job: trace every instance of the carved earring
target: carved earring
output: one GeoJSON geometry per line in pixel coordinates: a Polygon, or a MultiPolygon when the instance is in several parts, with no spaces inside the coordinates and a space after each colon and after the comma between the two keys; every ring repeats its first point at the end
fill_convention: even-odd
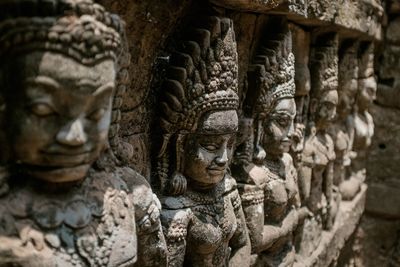
{"type": "Polygon", "coordinates": [[[168,190],[171,195],[180,195],[186,192],[187,186],[187,181],[185,177],[182,173],[183,167],[183,157],[182,159],[183,151],[183,147],[184,141],[186,134],[179,133],[177,137],[175,146],[176,160],[175,170],[170,179],[169,188],[168,190]]]}
{"type": "Polygon", "coordinates": [[[257,163],[262,163],[266,156],[266,153],[264,149],[260,144],[261,141],[263,137],[264,132],[263,134],[262,120],[260,119],[258,119],[256,129],[256,134],[254,144],[254,148],[253,161],[257,163]]]}

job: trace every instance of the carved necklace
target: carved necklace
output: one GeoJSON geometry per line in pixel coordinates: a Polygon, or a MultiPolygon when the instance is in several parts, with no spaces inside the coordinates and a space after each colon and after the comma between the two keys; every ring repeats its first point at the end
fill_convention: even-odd
{"type": "Polygon", "coordinates": [[[276,180],[285,180],[286,178],[285,171],[283,167],[284,167],[280,159],[276,160],[277,159],[266,159],[264,164],[263,167],[264,168],[267,170],[270,175],[269,174],[269,178],[276,180]]]}
{"type": "Polygon", "coordinates": [[[80,262],[84,259],[96,266],[107,266],[112,253],[112,248],[121,245],[127,245],[133,242],[129,236],[136,234],[131,231],[130,222],[133,218],[133,205],[129,200],[127,193],[123,190],[109,184],[109,173],[95,177],[91,172],[82,184],[63,196],[58,194],[54,196],[37,193],[33,189],[32,185],[27,185],[23,188],[16,191],[12,189],[6,197],[6,203],[7,209],[14,218],[31,219],[41,229],[41,233],[57,257],[60,264],[67,262],[76,266],[81,266],[80,262]],[[94,232],[90,225],[95,219],[100,218],[99,226],[94,232]],[[105,240],[102,244],[98,239],[105,240]],[[60,244],[67,244],[65,247],[60,244]]]}

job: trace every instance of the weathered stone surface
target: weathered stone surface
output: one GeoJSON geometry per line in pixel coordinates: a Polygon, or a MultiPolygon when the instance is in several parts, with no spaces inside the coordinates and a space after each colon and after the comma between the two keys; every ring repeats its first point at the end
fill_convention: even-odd
{"type": "Polygon", "coordinates": [[[242,11],[261,12],[265,12],[274,8],[287,1],[288,0],[210,0],[210,2],[222,7],[236,9],[238,9],[242,11]]]}
{"type": "Polygon", "coordinates": [[[120,119],[121,94],[129,83],[127,72],[130,58],[126,48],[124,24],[118,16],[109,13],[101,6],[92,1],[72,0],[50,0],[45,3],[34,1],[0,1],[0,74],[2,107],[0,116],[1,134],[0,225],[0,266],[133,266],[166,266],[166,246],[160,223],[160,204],[144,177],[126,166],[121,166],[116,157],[120,152],[118,131],[120,119]]]}
{"type": "Polygon", "coordinates": [[[382,218],[366,214],[362,219],[359,227],[355,235],[355,242],[353,246],[353,257],[349,262],[353,264],[349,266],[360,266],[367,267],[386,266],[395,267],[400,265],[399,256],[399,242],[400,238],[399,234],[400,228],[400,220],[395,220],[382,218]]]}
{"type": "MultiPolygon", "coordinates": [[[[150,145],[148,137],[150,125],[154,111],[151,105],[155,101],[152,86],[152,80],[157,76],[152,73],[159,62],[158,58],[165,44],[166,39],[171,35],[180,19],[187,13],[192,1],[190,0],[169,0],[165,1],[153,0],[125,1],[99,0],[99,2],[109,10],[117,14],[123,18],[126,24],[128,45],[131,56],[129,70],[130,84],[122,98],[120,135],[128,144],[132,146],[129,150],[134,149],[135,153],[134,157],[126,159],[127,163],[139,170],[149,169],[150,165],[150,145]]],[[[144,174],[149,179],[149,170],[144,174]]]]}
{"type": "Polygon", "coordinates": [[[377,217],[392,219],[400,219],[400,205],[396,204],[400,202],[400,179],[393,179],[391,180],[385,180],[385,183],[379,183],[375,182],[373,183],[369,183],[369,187],[367,196],[367,200],[366,211],[372,214],[377,217]]]}
{"type": "MultiPolygon", "coordinates": [[[[357,44],[379,40],[382,15],[382,2],[370,0],[349,1],[308,0],[146,0],[126,1],[98,0],[106,9],[122,16],[127,24],[123,25],[117,17],[104,14],[104,9],[87,0],[7,0],[0,4],[0,34],[0,124],[7,134],[0,133],[0,265],[18,264],[26,266],[117,266],[121,265],[154,266],[292,266],[298,253],[297,266],[333,266],[362,214],[365,197],[365,185],[353,201],[340,204],[340,195],[332,180],[332,167],[336,156],[338,166],[346,161],[333,146],[339,145],[350,153],[351,138],[339,134],[334,145],[326,126],[331,123],[336,111],[338,79],[341,86],[356,85],[356,47],[350,60],[342,60],[342,74],[338,76],[338,53],[347,39],[357,44]],[[40,142],[48,140],[62,148],[37,166],[26,158],[40,142]],[[116,83],[116,94],[101,97],[107,104],[99,105],[96,93],[88,94],[87,78],[101,85],[116,83]],[[7,54],[8,49],[19,49],[20,42],[32,43],[21,56],[14,59],[7,54]],[[15,36],[4,34],[23,25],[35,30],[35,22],[44,28],[33,34],[30,30],[18,31],[15,36]],[[47,82],[35,84],[44,77],[57,81],[56,91],[63,94],[55,96],[47,82]],[[63,33],[82,20],[88,28],[78,29],[72,36],[63,33]],[[114,48],[121,43],[122,53],[108,51],[103,59],[103,47],[114,48]],[[24,96],[41,95],[40,104],[27,102],[24,96]],[[2,24],[14,13],[28,17],[2,24]],[[43,19],[56,10],[63,10],[57,18],[43,19]],[[93,147],[94,155],[74,155],[93,147]],[[15,145],[24,152],[7,150],[9,144],[15,145]],[[32,81],[35,85],[26,92],[24,87],[32,81]],[[22,132],[26,135],[20,143],[15,141],[22,132]],[[304,247],[297,248],[297,239],[302,239],[304,247]],[[30,72],[33,79],[21,84],[30,72]],[[28,112],[34,119],[21,120],[28,112]],[[41,55],[32,56],[31,49],[41,55]],[[72,183],[57,184],[53,180],[72,183]],[[48,175],[47,170],[59,172],[48,175]],[[153,191],[161,198],[162,206],[153,191]],[[239,167],[231,165],[231,158],[239,167]],[[61,100],[63,108],[54,99],[61,100]]],[[[398,1],[389,1],[386,6],[390,15],[386,18],[389,25],[381,62],[379,106],[399,107],[399,43],[398,1]]],[[[378,172],[379,165],[396,158],[372,153],[371,165],[376,175],[371,178],[370,213],[398,219],[399,207],[390,204],[399,200],[396,196],[384,197],[389,192],[397,193],[397,169],[378,172]]],[[[372,45],[368,55],[359,61],[363,80],[357,93],[372,102],[375,89],[372,45]]],[[[372,121],[363,103],[353,104],[356,97],[353,91],[347,105],[362,113],[359,134],[365,146],[356,152],[364,155],[373,134],[372,121]]],[[[397,124],[399,118],[377,110],[382,136],[388,119],[397,124]]],[[[399,142],[382,138],[372,148],[381,150],[399,142]]],[[[391,242],[391,259],[400,256],[400,242],[391,242]]],[[[350,198],[360,189],[351,183],[346,195],[350,198]]],[[[394,139],[398,129],[394,125],[389,136],[394,139]]],[[[342,177],[349,174],[342,169],[342,177]]]]}
{"type": "Polygon", "coordinates": [[[399,152],[400,142],[399,135],[400,137],[400,110],[391,108],[386,108],[379,105],[373,105],[371,112],[374,118],[375,124],[375,136],[373,139],[367,161],[367,181],[373,183],[382,183],[388,180],[395,179],[399,179],[400,167],[400,156],[399,152]]]}
{"type": "Polygon", "coordinates": [[[204,16],[201,20],[190,23],[181,36],[175,40],[186,44],[186,46],[177,46],[170,59],[166,78],[162,86],[162,92],[160,100],[161,108],[158,121],[162,136],[159,148],[157,176],[161,188],[160,193],[162,205],[161,218],[169,252],[168,259],[170,266],[203,266],[207,267],[218,266],[248,266],[250,258],[250,247],[245,218],[235,180],[227,172],[232,155],[235,133],[238,128],[238,119],[237,110],[239,106],[238,87],[238,57],[233,22],[229,18],[213,16],[204,16]]]}
{"type": "Polygon", "coordinates": [[[363,185],[361,190],[352,201],[342,201],[338,213],[335,223],[331,231],[328,232],[324,231],[318,247],[310,257],[302,259],[299,258],[294,266],[299,267],[306,267],[310,266],[317,267],[324,267],[333,265],[338,258],[341,250],[356,228],[364,211],[367,187],[366,185],[363,185]]]}
{"type": "Polygon", "coordinates": [[[295,111],[295,104],[294,57],[291,44],[292,38],[287,21],[283,19],[271,19],[270,24],[277,27],[272,31],[265,31],[248,71],[248,88],[244,103],[244,117],[251,119],[251,133],[244,142],[251,145],[242,147],[244,151],[237,151],[238,158],[232,174],[238,182],[239,193],[243,202],[243,207],[252,246],[253,261],[252,265],[257,266],[278,265],[293,266],[295,250],[293,244],[294,231],[299,220],[298,205],[297,175],[291,158],[288,153],[289,144],[281,145],[285,140],[289,140],[290,128],[293,123],[295,111]],[[252,138],[262,131],[264,138],[252,138]],[[242,154],[249,155],[248,159],[243,159],[242,154]],[[286,122],[278,126],[277,120],[286,122]],[[273,205],[280,201],[279,208],[273,205]],[[275,214],[275,216],[268,216],[268,214],[275,214]],[[280,58],[274,57],[281,54],[280,58]]]}
{"type": "Polygon", "coordinates": [[[367,182],[369,186],[367,197],[366,208],[367,213],[363,219],[355,236],[355,243],[353,247],[354,257],[348,262],[353,266],[364,266],[368,267],[377,266],[400,266],[400,238],[399,234],[400,226],[400,209],[398,204],[400,200],[400,181],[399,176],[400,168],[399,164],[400,160],[399,152],[400,142],[400,79],[400,22],[399,18],[400,4],[398,0],[385,1],[387,9],[383,40],[378,52],[379,56],[378,73],[378,87],[376,103],[371,110],[375,124],[375,133],[367,160],[367,182]]]}
{"type": "Polygon", "coordinates": [[[313,0],[309,1],[297,0],[284,0],[280,1],[274,0],[269,1],[251,0],[212,0],[216,5],[246,11],[264,13],[285,14],[294,20],[309,25],[334,25],[353,30],[359,31],[377,39],[381,39],[381,22],[383,15],[383,9],[380,1],[371,0],[351,1],[344,0],[338,1],[331,1],[313,0]]]}
{"type": "Polygon", "coordinates": [[[400,43],[400,17],[398,17],[389,23],[389,25],[386,31],[386,41],[390,44],[395,44],[399,45],[400,43]]]}

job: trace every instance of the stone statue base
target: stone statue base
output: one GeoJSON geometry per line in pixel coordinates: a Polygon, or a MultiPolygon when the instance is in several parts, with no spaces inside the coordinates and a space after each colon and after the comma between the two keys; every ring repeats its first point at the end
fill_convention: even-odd
{"type": "Polygon", "coordinates": [[[309,257],[303,257],[299,254],[296,255],[296,262],[293,267],[310,267],[308,266],[319,267],[334,266],[340,254],[340,252],[356,228],[364,211],[366,197],[367,185],[363,184],[360,191],[352,201],[342,201],[340,205],[335,223],[331,231],[323,231],[319,245],[309,257]]]}

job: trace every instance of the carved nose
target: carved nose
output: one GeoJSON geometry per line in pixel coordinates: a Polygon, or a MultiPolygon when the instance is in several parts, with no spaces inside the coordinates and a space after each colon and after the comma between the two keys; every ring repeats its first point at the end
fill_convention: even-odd
{"type": "Polygon", "coordinates": [[[295,123],[291,122],[287,135],[287,136],[289,139],[293,137],[292,136],[294,132],[294,124],[295,123]]]}
{"type": "Polygon", "coordinates": [[[79,146],[85,144],[87,141],[87,137],[84,131],[82,123],[80,119],[78,119],[70,123],[61,129],[61,131],[57,134],[56,139],[58,142],[64,145],[73,146],[79,146]]]}
{"type": "Polygon", "coordinates": [[[372,101],[376,100],[377,96],[377,95],[376,91],[373,91],[372,95],[371,99],[372,97],[372,101]]]}
{"type": "Polygon", "coordinates": [[[336,114],[336,107],[334,108],[332,108],[329,113],[329,119],[331,120],[335,118],[336,114]]]}
{"type": "Polygon", "coordinates": [[[221,166],[225,166],[228,161],[228,153],[226,148],[223,148],[221,152],[223,152],[219,154],[215,160],[215,161],[217,165],[223,167],[221,166]]]}

